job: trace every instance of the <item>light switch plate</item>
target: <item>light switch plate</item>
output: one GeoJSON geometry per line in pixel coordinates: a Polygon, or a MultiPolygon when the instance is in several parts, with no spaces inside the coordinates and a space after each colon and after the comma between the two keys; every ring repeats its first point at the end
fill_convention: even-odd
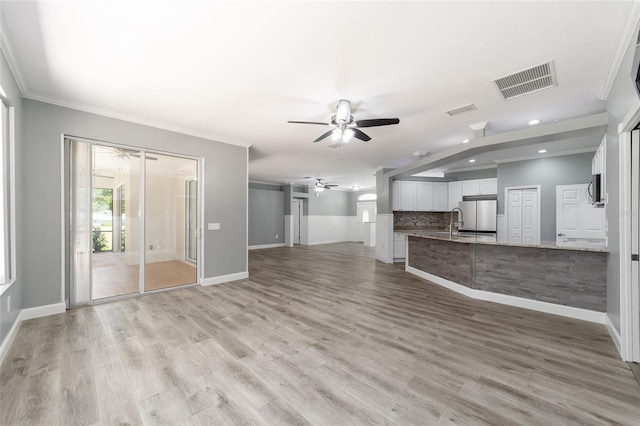
{"type": "Polygon", "coordinates": [[[208,223],[208,230],[220,230],[220,223],[208,223]]]}

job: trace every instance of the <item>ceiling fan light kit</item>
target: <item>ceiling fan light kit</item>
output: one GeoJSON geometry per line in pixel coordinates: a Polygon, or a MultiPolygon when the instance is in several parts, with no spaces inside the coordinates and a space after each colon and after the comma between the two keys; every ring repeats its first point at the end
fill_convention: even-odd
{"type": "Polygon", "coordinates": [[[336,114],[332,117],[328,123],[301,121],[288,121],[288,123],[299,124],[327,125],[333,129],[324,133],[312,142],[318,142],[330,136],[333,142],[340,144],[345,144],[350,142],[354,137],[365,142],[372,139],[358,128],[374,127],[399,124],[400,120],[396,118],[369,119],[354,121],[351,111],[351,102],[343,99],[338,102],[336,114]]]}

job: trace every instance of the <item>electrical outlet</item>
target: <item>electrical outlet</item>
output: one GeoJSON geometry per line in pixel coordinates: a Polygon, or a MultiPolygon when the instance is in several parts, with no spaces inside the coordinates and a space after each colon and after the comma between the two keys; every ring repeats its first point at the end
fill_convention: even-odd
{"type": "Polygon", "coordinates": [[[7,312],[10,312],[11,308],[11,296],[8,296],[7,301],[7,312]]]}
{"type": "Polygon", "coordinates": [[[149,247],[149,250],[153,250],[154,248],[153,244],[152,246],[151,244],[149,247]]]}
{"type": "Polygon", "coordinates": [[[276,240],[278,238],[278,234],[276,234],[275,236],[276,240]]]}

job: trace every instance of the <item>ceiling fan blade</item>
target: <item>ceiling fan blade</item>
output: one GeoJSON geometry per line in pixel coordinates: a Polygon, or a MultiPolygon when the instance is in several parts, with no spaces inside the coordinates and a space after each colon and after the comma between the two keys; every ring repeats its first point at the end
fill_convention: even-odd
{"type": "Polygon", "coordinates": [[[339,185],[335,184],[331,184],[329,185],[324,185],[326,189],[327,188],[336,187],[339,185]]]}
{"type": "Polygon", "coordinates": [[[371,140],[371,136],[370,138],[368,135],[356,128],[351,129],[354,131],[354,137],[361,140],[366,142],[367,141],[371,140]]]}
{"type": "Polygon", "coordinates": [[[333,129],[326,132],[312,142],[318,142],[327,137],[331,135],[333,131],[333,129]]]}
{"type": "Polygon", "coordinates": [[[317,122],[301,121],[287,121],[287,123],[298,124],[310,124],[319,125],[328,126],[328,123],[317,122]]]}
{"type": "Polygon", "coordinates": [[[398,123],[400,122],[399,118],[384,118],[380,119],[368,119],[356,121],[357,126],[362,128],[367,127],[371,127],[400,124],[398,123]]]}

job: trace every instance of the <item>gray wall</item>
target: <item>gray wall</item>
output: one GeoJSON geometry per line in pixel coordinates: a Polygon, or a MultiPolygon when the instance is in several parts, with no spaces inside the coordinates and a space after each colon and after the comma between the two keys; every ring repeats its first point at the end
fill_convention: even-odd
{"type": "Polygon", "coordinates": [[[619,209],[620,196],[619,167],[619,140],[617,132],[617,127],[638,97],[631,77],[633,60],[635,53],[635,36],[638,32],[637,27],[634,36],[627,50],[607,100],[607,110],[610,116],[607,132],[606,173],[605,184],[608,195],[607,206],[608,236],[609,256],[607,266],[607,313],[614,327],[620,332],[620,240],[619,236],[620,230],[620,217],[621,213],[619,209]]]}
{"type": "Polygon", "coordinates": [[[57,303],[63,300],[60,289],[61,215],[60,211],[61,189],[61,134],[65,134],[204,158],[205,163],[204,190],[204,223],[221,222],[221,231],[204,231],[204,253],[201,259],[205,278],[247,271],[247,148],[240,147],[154,128],[25,99],[23,103],[24,119],[24,160],[19,165],[24,172],[20,190],[25,196],[19,215],[29,226],[29,232],[23,235],[20,253],[24,259],[29,259],[32,264],[23,271],[24,286],[23,295],[25,308],[57,303]]]}
{"type": "Polygon", "coordinates": [[[459,180],[468,180],[489,178],[493,178],[497,177],[497,168],[489,168],[487,169],[482,169],[469,171],[449,173],[445,174],[445,180],[449,181],[452,180],[458,181],[459,180]]]}
{"type": "Polygon", "coordinates": [[[528,185],[541,185],[541,241],[555,241],[556,215],[556,185],[581,184],[589,183],[591,179],[591,162],[595,152],[544,158],[532,160],[504,163],[499,164],[497,169],[498,185],[498,213],[503,215],[505,204],[504,195],[505,187],[528,185]]]}
{"type": "Polygon", "coordinates": [[[285,201],[285,193],[281,191],[279,186],[259,185],[250,182],[248,203],[249,213],[248,217],[249,241],[249,246],[284,243],[284,223],[285,201]]]}
{"type": "Polygon", "coordinates": [[[336,190],[326,190],[320,193],[319,197],[315,197],[314,189],[310,187],[309,191],[308,206],[308,212],[304,213],[309,215],[332,216],[355,216],[355,212],[351,214],[352,210],[350,206],[352,199],[351,192],[340,191],[336,190]]]}
{"type": "Polygon", "coordinates": [[[15,186],[16,190],[15,199],[16,221],[14,225],[16,232],[16,257],[17,267],[15,272],[16,280],[9,289],[4,292],[0,298],[0,344],[3,342],[14,324],[23,305],[22,297],[24,281],[24,256],[20,255],[23,248],[24,231],[21,205],[23,201],[23,183],[22,174],[29,172],[22,166],[24,157],[23,150],[23,111],[21,94],[3,53],[0,50],[0,84],[5,91],[15,114],[15,160],[16,164],[15,177],[15,186]],[[11,310],[7,312],[7,297],[11,297],[11,310]]]}

